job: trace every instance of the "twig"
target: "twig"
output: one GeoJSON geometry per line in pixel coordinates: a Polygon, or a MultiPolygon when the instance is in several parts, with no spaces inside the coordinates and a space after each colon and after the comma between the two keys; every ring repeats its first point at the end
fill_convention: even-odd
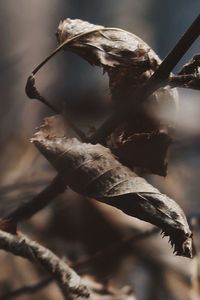
{"type": "MultiPolygon", "coordinates": [[[[160,232],[160,229],[156,228],[153,228],[149,230],[135,234],[135,235],[115,243],[113,243],[105,248],[99,251],[87,259],[85,259],[71,266],[75,271],[79,272],[79,274],[84,273],[83,269],[86,267],[90,266],[100,259],[104,257],[109,254],[115,254],[121,252],[125,248],[133,243],[143,239],[154,235],[160,232]]],[[[24,294],[31,294],[36,292],[41,289],[46,287],[49,283],[51,283],[54,279],[53,277],[49,277],[44,279],[38,283],[31,285],[22,287],[18,289],[12,291],[0,298],[0,300],[8,300],[24,294]]]]}
{"type": "Polygon", "coordinates": [[[195,41],[199,36],[200,34],[200,14],[199,14],[192,24],[183,35],[172,50],[169,53],[166,57],[162,62],[158,68],[151,77],[148,82],[148,84],[155,80],[164,81],[166,80],[174,68],[195,41]]]}
{"type": "Polygon", "coordinates": [[[100,259],[105,257],[107,255],[111,254],[113,255],[117,253],[122,253],[124,248],[127,251],[128,248],[131,244],[141,240],[152,236],[162,231],[159,228],[155,227],[141,232],[140,232],[132,236],[116,242],[109,245],[101,250],[100,250],[91,257],[82,261],[78,262],[77,264],[73,265],[73,268],[81,274],[82,273],[82,269],[89,266],[94,263],[100,259]]]}
{"type": "Polygon", "coordinates": [[[25,89],[26,94],[28,95],[30,99],[36,99],[43,103],[44,104],[57,114],[58,112],[59,114],[59,110],[56,108],[50,103],[42,96],[40,94],[36,88],[35,85],[35,79],[32,73],[28,78],[27,81],[25,89]]]}
{"type": "MultiPolygon", "coordinates": [[[[57,114],[60,114],[61,112],[60,110],[55,107],[44,98],[39,92],[36,88],[35,83],[35,78],[33,74],[35,74],[33,70],[33,73],[28,77],[25,89],[27,96],[31,99],[37,99],[48,107],[54,112],[57,114]]],[[[68,117],[68,123],[71,128],[81,139],[85,139],[85,134],[71,121],[68,117]]],[[[41,63],[38,67],[40,66],[40,68],[43,64],[41,63]]],[[[34,70],[38,70],[41,68],[37,69],[37,68],[34,70]]],[[[47,60],[44,61],[48,61],[48,58],[47,60]]],[[[49,56],[52,57],[52,55],[49,56]]]]}
{"type": "Polygon", "coordinates": [[[33,294],[44,288],[48,285],[53,281],[53,279],[52,277],[48,277],[35,284],[27,285],[12,291],[6,294],[1,297],[0,296],[0,300],[8,300],[21,296],[25,294],[33,294]]]}
{"type": "Polygon", "coordinates": [[[111,28],[106,28],[102,27],[101,29],[99,28],[92,30],[87,31],[89,32],[82,32],[74,36],[67,39],[62,43],[48,56],[38,65],[35,68],[32,72],[30,76],[28,77],[25,89],[25,91],[27,95],[30,99],[34,99],[38,100],[47,106],[55,112],[59,114],[59,110],[56,108],[50,103],[40,94],[36,88],[35,83],[35,77],[34,77],[39,70],[54,56],[61,50],[76,39],[89,34],[94,33],[100,30],[103,31],[107,31],[108,29],[117,31],[121,31],[123,30],[119,28],[115,28],[109,27],[111,28]]]}
{"type": "Polygon", "coordinates": [[[86,286],[82,284],[81,280],[78,274],[72,269],[64,262],[51,251],[43,246],[34,241],[33,241],[21,234],[17,236],[14,236],[10,234],[0,230],[0,248],[13,254],[24,258],[30,261],[38,264],[50,274],[57,282],[66,300],[72,300],[76,298],[76,297],[89,298],[89,291],[86,286]]]}
{"type": "Polygon", "coordinates": [[[3,230],[13,233],[15,233],[17,224],[22,221],[29,218],[47,205],[53,200],[60,194],[64,192],[66,189],[66,185],[62,179],[59,174],[58,174],[46,188],[33,198],[29,201],[22,203],[15,209],[3,218],[0,222],[0,228],[3,230]]]}
{"type": "MultiPolygon", "coordinates": [[[[200,33],[200,13],[192,24],[162,62],[154,73],[146,83],[143,87],[135,91],[131,96],[137,100],[131,105],[135,105],[136,102],[140,102],[140,104],[146,100],[150,94],[167,83],[167,80],[171,72],[174,68],[191,46],[195,40],[199,37],[200,33]]],[[[105,144],[106,137],[110,134],[123,119],[127,117],[127,114],[130,110],[130,106],[133,101],[128,101],[131,102],[127,106],[123,113],[120,109],[120,111],[116,111],[97,131],[89,140],[90,142],[95,143],[97,142],[105,144]]],[[[34,69],[31,76],[28,78],[26,86],[26,93],[28,97],[37,99],[41,101],[49,106],[48,101],[43,98],[36,89],[34,76],[42,66],[65,46],[74,40],[82,35],[82,32],[73,37],[68,39],[63,43],[48,57],[34,69]]],[[[91,31],[87,33],[94,32],[91,31]]],[[[53,108],[54,112],[56,110],[53,108]]]]}
{"type": "MultiPolygon", "coordinates": [[[[177,64],[188,50],[196,39],[200,36],[200,13],[195,20],[189,28],[180,39],[175,46],[169,53],[143,87],[135,91],[131,96],[132,98],[134,97],[136,101],[134,101],[132,101],[134,106],[137,100],[141,103],[143,102],[154,92],[159,88],[167,84],[169,75],[177,64]]],[[[131,114],[127,111],[131,110],[128,104],[126,109],[123,113],[122,111],[116,112],[99,128],[89,140],[93,143],[99,142],[104,144],[107,137],[128,114],[126,113],[131,114]]]]}

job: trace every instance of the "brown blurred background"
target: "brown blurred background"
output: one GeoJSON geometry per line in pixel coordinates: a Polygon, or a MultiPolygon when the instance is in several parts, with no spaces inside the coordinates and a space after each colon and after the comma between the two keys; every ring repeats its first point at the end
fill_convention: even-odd
{"type": "MultiPolygon", "coordinates": [[[[40,124],[43,117],[53,113],[39,102],[27,100],[24,90],[26,79],[36,65],[57,46],[55,34],[59,21],[68,18],[80,18],[98,24],[114,27],[120,27],[141,37],[163,58],[194,19],[200,11],[199,0],[160,1],[156,0],[93,0],[89,1],[73,0],[0,0],[1,53],[0,58],[0,172],[0,211],[2,216],[23,201],[27,200],[40,191],[51,179],[55,173],[46,161],[39,154],[29,140],[36,126],[40,124]]],[[[115,209],[85,199],[69,191],[54,203],[21,226],[22,231],[49,247],[61,256],[66,256],[72,263],[88,257],[112,243],[151,227],[150,225],[126,216],[115,209]]],[[[192,260],[174,257],[168,243],[158,235],[130,246],[119,253],[115,253],[87,268],[83,273],[92,274],[101,282],[108,281],[118,288],[130,285],[138,300],[200,300],[199,285],[199,260],[198,256],[192,260]]],[[[199,199],[200,189],[199,185],[200,171],[200,92],[188,90],[180,90],[180,108],[178,124],[177,137],[170,150],[169,172],[166,180],[152,175],[149,180],[174,199],[182,206],[188,218],[193,220],[195,231],[195,239],[198,254],[198,241],[200,217],[199,199]]],[[[101,99],[108,89],[107,79],[98,68],[91,66],[73,54],[61,52],[36,76],[40,91],[56,105],[64,104],[70,110],[87,106],[87,96],[91,91],[101,99]]],[[[5,253],[0,253],[0,297],[10,290],[28,284],[36,282],[45,275],[28,262],[5,253]]],[[[54,283],[43,290],[31,296],[26,295],[18,299],[63,299],[54,283]]],[[[200,52],[200,40],[198,39],[179,64],[177,69],[195,54],[200,52]]],[[[94,106],[98,105],[97,100],[93,96],[94,106]]]]}

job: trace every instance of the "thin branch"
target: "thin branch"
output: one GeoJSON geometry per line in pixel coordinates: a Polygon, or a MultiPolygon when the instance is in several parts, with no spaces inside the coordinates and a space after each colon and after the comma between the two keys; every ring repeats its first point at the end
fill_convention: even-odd
{"type": "Polygon", "coordinates": [[[151,81],[158,80],[165,81],[168,77],[174,68],[182,58],[191,46],[199,36],[200,34],[200,15],[199,13],[197,17],[191,25],[183,35],[174,47],[165,58],[162,62],[159,67],[154,73],[149,80],[149,81],[148,85],[151,81]]]}
{"type": "Polygon", "coordinates": [[[58,112],[59,114],[59,110],[50,103],[42,96],[41,95],[38,91],[35,86],[35,79],[32,73],[28,78],[27,81],[25,89],[26,94],[28,95],[30,99],[36,99],[43,103],[44,104],[57,114],[58,112]]]}
{"type": "Polygon", "coordinates": [[[16,227],[18,223],[27,219],[28,219],[36,213],[42,209],[52,201],[60,194],[64,192],[66,189],[66,185],[62,179],[59,174],[58,174],[47,187],[29,201],[22,203],[15,209],[4,217],[0,222],[0,227],[1,229],[12,233],[16,233],[16,227]]]}
{"type": "MultiPolygon", "coordinates": [[[[162,62],[157,69],[142,88],[140,88],[134,92],[131,96],[131,98],[135,97],[135,101],[128,101],[133,103],[134,106],[137,101],[141,103],[145,101],[153,92],[159,88],[167,84],[169,75],[194,42],[200,35],[200,13],[195,20],[189,28],[162,62]]],[[[130,114],[129,111],[131,112],[130,103],[127,107],[125,111],[116,111],[94,134],[89,140],[93,143],[97,143],[97,142],[105,144],[106,139],[109,134],[114,130],[123,119],[127,117],[127,114],[130,114]]],[[[132,108],[136,110],[136,107],[132,108]]]]}
{"type": "Polygon", "coordinates": [[[89,32],[82,32],[74,36],[67,39],[62,43],[48,56],[38,65],[35,68],[32,72],[30,76],[28,77],[25,89],[26,94],[30,99],[34,99],[38,100],[44,104],[56,113],[59,113],[59,110],[46,100],[38,91],[35,85],[35,77],[34,77],[39,70],[54,56],[61,50],[76,39],[89,34],[94,33],[100,30],[101,31],[107,31],[108,29],[118,31],[122,31],[122,29],[118,28],[107,27],[107,28],[102,27],[101,29],[99,28],[92,30],[87,31],[89,32]]]}
{"type": "MultiPolygon", "coordinates": [[[[35,85],[35,78],[33,74],[32,74],[28,77],[25,89],[26,93],[30,99],[37,99],[51,109],[54,113],[59,114],[62,112],[50,103],[40,94],[35,85]]],[[[73,131],[82,139],[85,139],[85,134],[71,121],[68,117],[68,123],[73,131]]],[[[50,56],[51,58],[51,55],[50,56]]],[[[37,68],[36,69],[37,71],[37,68]]]]}
{"type": "MultiPolygon", "coordinates": [[[[159,229],[155,227],[155,228],[150,229],[143,232],[140,232],[130,237],[109,245],[96,253],[90,257],[79,262],[71,266],[74,270],[80,273],[84,273],[83,269],[89,267],[100,259],[106,257],[106,255],[111,254],[115,254],[123,251],[124,247],[127,251],[128,246],[132,245],[131,244],[141,240],[152,236],[160,232],[160,229],[159,229]]],[[[26,294],[32,294],[44,288],[55,279],[51,277],[49,277],[42,280],[38,283],[27,286],[22,287],[18,289],[12,291],[0,298],[0,300],[9,300],[18,296],[26,294]]]]}
{"type": "Polygon", "coordinates": [[[44,288],[51,283],[52,283],[53,279],[52,277],[48,277],[35,284],[27,285],[12,291],[6,294],[1,297],[0,296],[0,300],[8,300],[27,294],[33,294],[44,288]]]}
{"type": "MultiPolygon", "coordinates": [[[[146,100],[150,94],[167,83],[167,80],[171,72],[188,50],[196,39],[200,36],[200,13],[192,24],[184,34],[162,62],[154,73],[143,87],[136,91],[131,96],[131,98],[135,97],[134,106],[136,102],[140,102],[140,104],[146,100]]],[[[114,113],[98,130],[89,140],[93,143],[99,142],[105,144],[106,137],[110,134],[123,119],[127,117],[127,114],[130,110],[131,100],[129,104],[123,112],[121,110],[114,113]]],[[[40,64],[38,65],[29,77],[27,81],[26,88],[26,93],[29,98],[34,98],[39,100],[45,104],[49,106],[48,101],[43,98],[36,89],[34,76],[47,61],[69,43],[86,33],[80,33],[73,37],[68,39],[63,43],[48,57],[40,64]]],[[[56,110],[53,108],[54,112],[56,110]]],[[[93,32],[91,31],[87,33],[93,32]]]]}
{"type": "Polygon", "coordinates": [[[128,247],[132,245],[134,243],[152,236],[161,232],[160,228],[154,227],[153,228],[137,233],[132,236],[116,242],[109,245],[101,250],[100,250],[92,256],[87,259],[86,259],[75,264],[73,266],[74,269],[81,274],[83,269],[87,267],[108,255],[115,255],[118,253],[122,254],[124,252],[123,249],[127,249],[124,251],[127,251],[128,247]]]}
{"type": "Polygon", "coordinates": [[[66,300],[72,300],[77,297],[89,298],[89,291],[86,286],[82,284],[81,280],[78,274],[72,269],[64,262],[51,251],[43,246],[34,241],[33,241],[21,234],[17,236],[14,236],[10,234],[0,230],[0,248],[13,254],[24,258],[30,261],[39,265],[49,273],[57,282],[66,300]]]}

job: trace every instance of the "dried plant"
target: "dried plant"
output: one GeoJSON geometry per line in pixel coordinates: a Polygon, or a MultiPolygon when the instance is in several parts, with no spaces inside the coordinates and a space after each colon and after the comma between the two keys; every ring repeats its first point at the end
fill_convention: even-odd
{"type": "MultiPolygon", "coordinates": [[[[101,299],[101,289],[87,288],[87,284],[83,284],[78,275],[55,255],[49,250],[17,233],[17,224],[25,219],[29,218],[53,200],[69,186],[74,191],[86,197],[94,199],[120,209],[126,214],[148,222],[159,227],[165,236],[169,236],[175,254],[191,258],[194,252],[192,234],[183,211],[175,201],[162,193],[146,181],[141,175],[148,173],[167,176],[167,152],[173,137],[175,128],[174,117],[176,110],[178,98],[176,90],[172,89],[177,86],[188,88],[200,89],[199,80],[200,60],[198,54],[176,75],[171,74],[172,70],[199,35],[200,31],[200,15],[194,22],[167,57],[162,62],[152,49],[142,40],[133,34],[122,29],[105,27],[91,24],[85,21],[67,19],[60,23],[57,31],[58,47],[53,53],[37,66],[27,81],[26,92],[29,98],[37,99],[49,106],[55,112],[60,115],[47,118],[31,140],[56,170],[58,174],[49,186],[30,201],[21,205],[1,220],[1,229],[8,232],[0,231],[0,248],[21,256],[38,263],[56,280],[63,294],[66,299],[74,299],[78,296],[84,298],[101,299]],[[109,84],[112,100],[112,113],[93,135],[88,137],[68,118],[64,112],[56,108],[39,93],[35,84],[35,75],[43,65],[61,49],[74,52],[93,65],[101,67],[109,75],[109,84]],[[79,138],[69,134],[71,128],[79,138]],[[166,113],[166,109],[170,113],[170,117],[166,113]]],[[[135,299],[131,290],[122,291],[122,299],[135,299]]],[[[118,299],[115,294],[103,291],[109,299],[118,299]]],[[[44,283],[38,283],[42,287],[52,279],[47,278],[44,283]]],[[[154,229],[151,234],[156,234],[154,229]]]]}

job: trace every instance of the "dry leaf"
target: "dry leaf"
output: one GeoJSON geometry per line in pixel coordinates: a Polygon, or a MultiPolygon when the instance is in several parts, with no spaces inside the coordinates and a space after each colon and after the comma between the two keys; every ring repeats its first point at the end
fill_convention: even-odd
{"type": "Polygon", "coordinates": [[[179,255],[190,257],[192,256],[192,235],[184,214],[182,210],[175,201],[162,194],[144,179],[138,176],[128,168],[122,165],[113,155],[109,149],[99,144],[95,145],[81,142],[75,138],[65,137],[58,137],[47,134],[47,126],[51,127],[47,120],[45,125],[37,132],[32,140],[40,151],[63,177],[68,185],[75,191],[81,194],[119,208],[124,212],[129,215],[151,223],[161,228],[166,236],[168,235],[175,252],[179,255]]]}
{"type": "Polygon", "coordinates": [[[111,146],[109,147],[116,156],[120,157],[120,161],[124,164],[134,169],[134,167],[139,167],[144,169],[142,171],[146,172],[150,171],[152,173],[157,174],[163,176],[167,176],[167,163],[166,158],[168,147],[171,141],[167,133],[163,131],[159,132],[134,134],[126,139],[121,139],[119,144],[116,145],[117,137],[115,141],[115,146],[111,146]]]}
{"type": "MultiPolygon", "coordinates": [[[[57,36],[59,44],[64,44],[63,49],[71,51],[76,53],[93,65],[101,66],[108,73],[110,80],[110,90],[115,94],[115,98],[119,99],[120,95],[123,96],[122,100],[125,101],[125,95],[129,95],[134,86],[141,86],[154,72],[161,62],[159,58],[149,45],[137,36],[129,32],[119,28],[111,28],[92,24],[86,21],[69,18],[60,22],[57,31],[57,36]]],[[[166,90],[167,97],[162,98],[160,102],[168,102],[175,108],[177,104],[177,95],[167,87],[160,90],[166,90]]]]}
{"type": "Polygon", "coordinates": [[[117,128],[110,136],[107,142],[108,146],[115,155],[118,156],[121,162],[126,165],[133,170],[137,167],[144,172],[150,172],[158,175],[165,176],[167,175],[167,158],[166,160],[169,145],[170,145],[173,133],[173,130],[170,131],[169,127],[161,126],[157,124],[150,118],[141,114],[131,120],[131,124],[126,123],[117,128]],[[148,132],[146,129],[147,126],[148,132]],[[159,127],[159,129],[155,130],[159,127]]]}
{"type": "Polygon", "coordinates": [[[200,63],[200,54],[195,55],[187,64],[185,64],[179,72],[178,74],[181,75],[186,75],[195,73],[199,73],[200,63]]]}
{"type": "MultiPolygon", "coordinates": [[[[68,18],[59,24],[57,35],[59,44],[66,42],[64,49],[72,51],[78,54],[90,63],[104,68],[104,71],[108,72],[110,80],[110,87],[112,92],[121,90],[128,86],[128,87],[140,84],[150,77],[160,63],[160,59],[155,53],[142,39],[131,33],[118,28],[107,28],[103,26],[96,25],[77,19],[72,20],[68,18]]],[[[118,93],[116,98],[119,98],[118,93]]]]}
{"type": "Polygon", "coordinates": [[[200,90],[200,54],[196,54],[186,65],[184,65],[180,71],[177,76],[173,76],[171,77],[169,83],[170,81],[171,86],[176,86],[185,88],[189,88],[193,89],[200,90]]]}
{"type": "MultiPolygon", "coordinates": [[[[77,19],[73,20],[67,19],[62,22],[60,22],[57,33],[59,44],[66,43],[63,49],[72,51],[76,53],[93,65],[103,67],[104,71],[108,73],[109,79],[109,84],[112,95],[113,101],[124,107],[128,101],[134,102],[134,93],[137,88],[142,86],[150,77],[159,65],[161,61],[154,51],[141,39],[134,34],[118,28],[108,28],[77,19]]],[[[119,139],[119,131],[122,127],[117,128],[108,139],[108,144],[116,153],[122,161],[126,163],[129,167],[138,167],[146,171],[160,175],[166,176],[167,170],[166,154],[171,140],[171,132],[169,132],[167,123],[164,137],[162,128],[159,122],[155,123],[153,119],[149,122],[148,116],[144,114],[142,118],[133,112],[132,119],[123,124],[123,130],[120,134],[124,139],[119,139]],[[142,145],[144,150],[140,151],[142,145]],[[128,149],[128,158],[127,155],[127,147],[128,149]],[[127,158],[125,162],[124,158],[127,158]]],[[[156,111],[162,119],[168,110],[170,116],[176,111],[177,105],[177,93],[168,87],[159,90],[149,98],[149,104],[153,107],[152,111],[156,111]]]]}

